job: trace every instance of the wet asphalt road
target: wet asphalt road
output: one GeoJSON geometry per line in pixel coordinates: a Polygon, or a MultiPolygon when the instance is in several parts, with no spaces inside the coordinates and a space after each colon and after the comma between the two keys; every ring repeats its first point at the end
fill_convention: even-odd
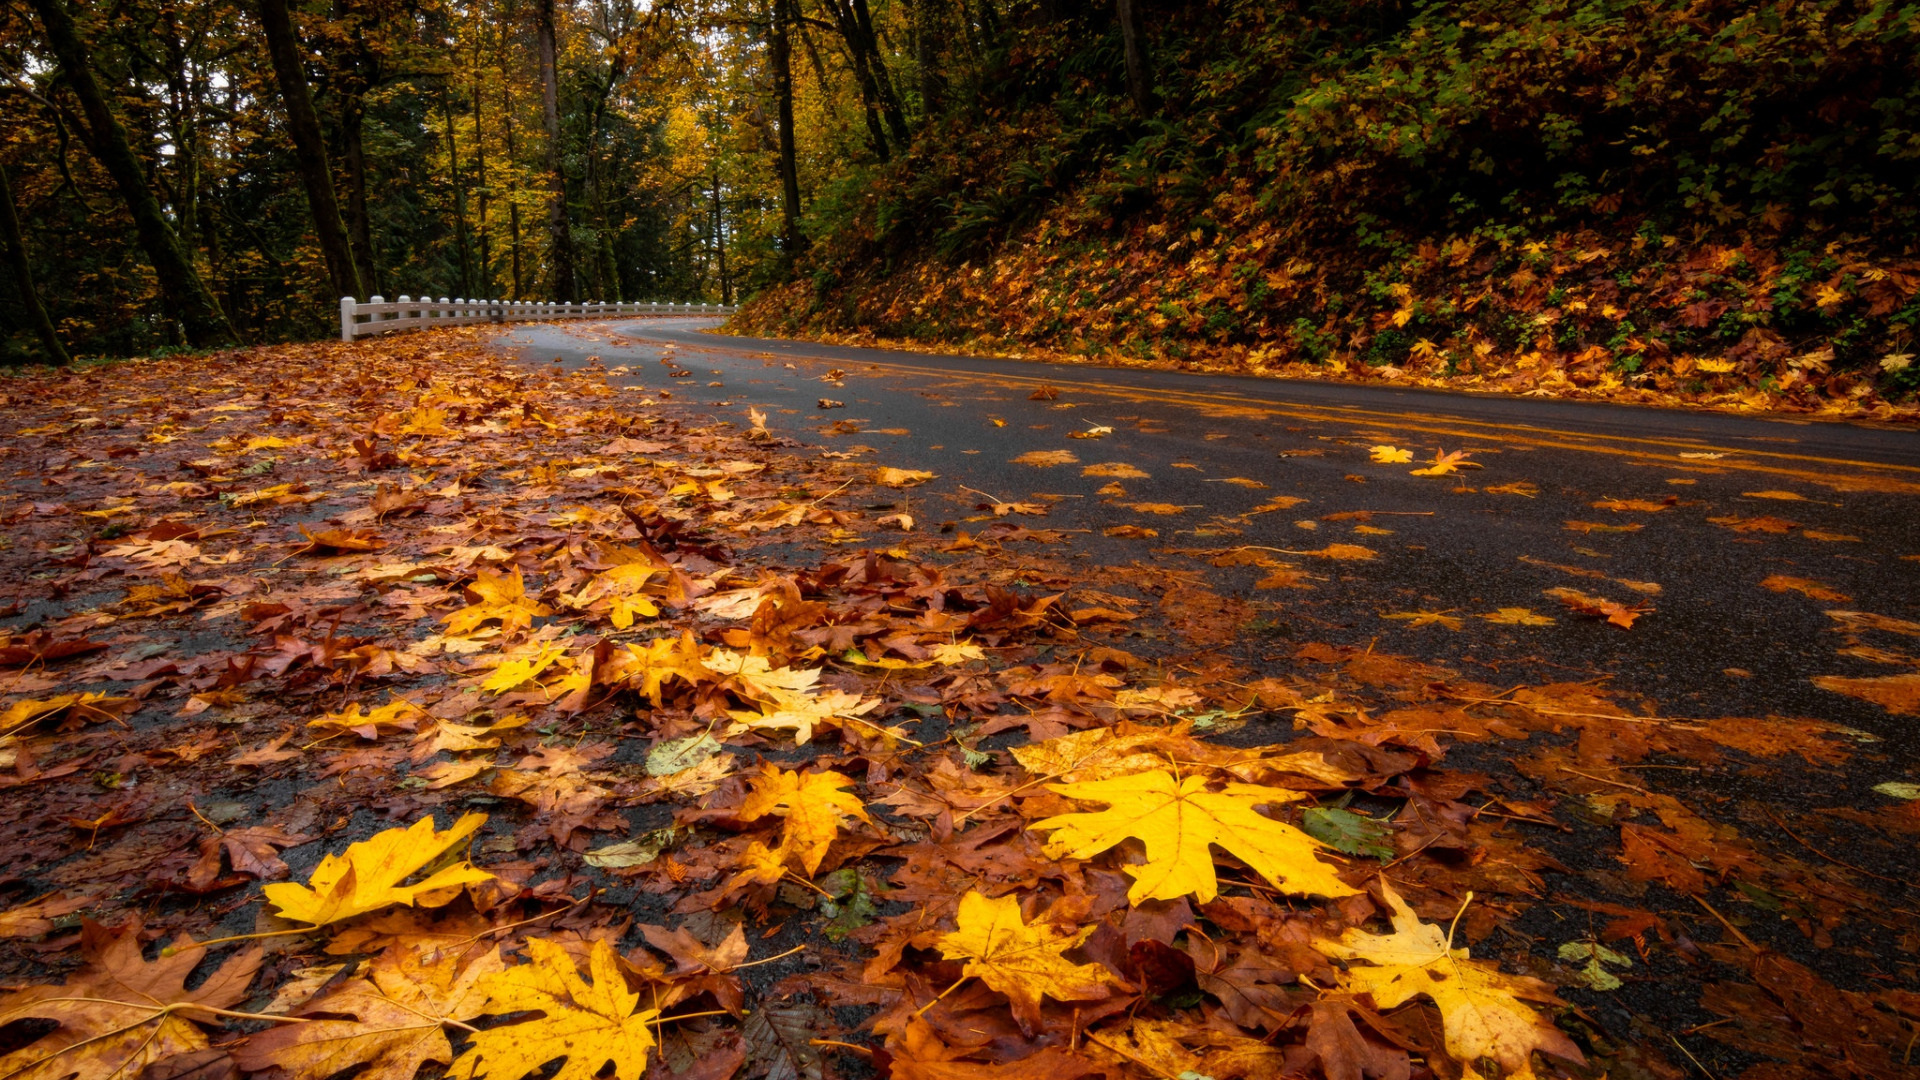
{"type": "Polygon", "coordinates": [[[1872,782],[1920,778],[1920,744],[1907,717],[1812,685],[1813,675],[1893,675],[1916,668],[1846,655],[1830,609],[1920,619],[1920,433],[1902,429],[1316,383],[952,357],[712,335],[701,320],[664,319],[605,324],[519,326],[498,340],[528,361],[629,368],[613,381],[657,391],[744,426],[749,405],[767,411],[772,430],[806,444],[805,453],[873,448],[862,460],[940,475],[897,501],[925,527],[980,516],[976,503],[1053,497],[1049,516],[1004,518],[1029,527],[1070,530],[1071,557],[1102,565],[1160,563],[1206,574],[1213,590],[1252,603],[1267,629],[1243,651],[1278,664],[1304,641],[1358,644],[1450,665],[1488,683],[1609,678],[1609,685],[1667,716],[1805,716],[1847,725],[1886,739],[1872,782]],[[1317,575],[1312,591],[1252,588],[1262,571],[1167,555],[1165,549],[1251,545],[1297,552],[1358,543],[1378,553],[1366,562],[1277,555],[1317,575]],[[1542,591],[1562,586],[1652,609],[1629,631],[1570,614],[1542,591]],[[1439,450],[1465,450],[1481,468],[1441,477],[1410,476],[1439,450]],[[1475,615],[1518,606],[1558,619],[1548,627],[1493,625],[1475,615]],[[1811,581],[1845,601],[1761,587],[1777,575],[1811,581]],[[1787,532],[1738,531],[1708,518],[1795,522],[1787,532]],[[1412,464],[1374,464],[1368,450],[1381,443],[1414,451],[1412,464]],[[1041,467],[1014,461],[1028,452],[1067,451],[1077,462],[1041,467]],[[1462,620],[1459,630],[1386,616],[1437,611],[1462,620]],[[1125,463],[1147,476],[1119,479],[1082,473],[1097,463],[1125,463]],[[1668,504],[1658,510],[1614,510],[1592,504],[1612,499],[1668,504]],[[1159,531],[1155,539],[1105,536],[1102,531],[1127,524],[1159,531]],[[1286,509],[1244,516],[1279,495],[1305,500],[1286,509]],[[1139,503],[1181,507],[1172,516],[1140,511],[1139,503]],[[668,353],[694,374],[670,379],[668,353]],[[1069,436],[1101,425],[1113,431],[1095,440],[1069,436]],[[1056,400],[1030,400],[1040,386],[1058,389],[1056,400]],[[1369,510],[1372,520],[1324,519],[1369,510]],[[1098,494],[1117,481],[1125,495],[1098,494]]]}

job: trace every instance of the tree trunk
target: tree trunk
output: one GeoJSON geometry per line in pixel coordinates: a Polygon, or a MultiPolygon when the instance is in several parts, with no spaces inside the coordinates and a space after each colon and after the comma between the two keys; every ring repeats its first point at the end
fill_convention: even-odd
{"type": "Polygon", "coordinates": [[[850,0],[863,47],[867,51],[868,62],[889,129],[898,145],[904,150],[910,140],[910,132],[898,97],[879,47],[867,0],[850,0]]]}
{"type": "Polygon", "coordinates": [[[861,97],[870,145],[879,161],[890,161],[889,143],[881,118],[882,99],[870,60],[870,55],[854,9],[849,0],[828,0],[828,6],[834,17],[835,24],[845,46],[861,97]]]}
{"type": "Polygon", "coordinates": [[[367,196],[367,166],[364,145],[365,99],[357,94],[343,95],[342,114],[342,129],[347,177],[348,223],[354,262],[364,288],[371,294],[381,294],[380,276],[371,237],[371,224],[367,196]]]}
{"type": "Polygon", "coordinates": [[[1116,0],[1116,10],[1122,34],[1125,66],[1130,96],[1137,111],[1144,116],[1153,112],[1153,99],[1138,17],[1137,0],[1116,0]]]}
{"type": "Polygon", "coordinates": [[[470,263],[470,255],[467,237],[464,195],[459,166],[450,86],[442,94],[443,117],[446,125],[446,137],[453,197],[455,236],[458,265],[458,293],[463,298],[472,298],[470,263]]]}
{"type": "Polygon", "coordinates": [[[22,302],[51,363],[61,366],[71,364],[71,358],[60,339],[55,326],[43,305],[33,279],[32,268],[17,215],[9,181],[4,167],[0,167],[0,238],[5,244],[5,255],[22,302]]]}
{"type": "Polygon", "coordinates": [[[127,205],[142,246],[154,268],[163,297],[184,326],[189,341],[199,348],[237,344],[237,335],[171,227],[122,126],[112,112],[107,99],[90,66],[87,48],[62,0],[30,0],[34,9],[40,14],[48,42],[86,117],[93,152],[113,179],[127,205]]]}
{"type": "Polygon", "coordinates": [[[794,124],[789,0],[773,0],[769,40],[769,58],[772,69],[777,112],[779,147],[779,169],[782,185],[783,233],[783,252],[789,260],[804,249],[805,241],[799,230],[799,192],[794,124]]]}
{"type": "Polygon", "coordinates": [[[922,110],[923,124],[943,111],[946,88],[946,81],[938,60],[941,42],[944,35],[944,18],[939,6],[940,0],[916,0],[912,9],[914,36],[914,52],[922,110]]]}
{"type": "Polygon", "coordinates": [[[288,125],[319,244],[328,268],[335,300],[344,295],[364,300],[372,293],[362,280],[336,197],[321,125],[309,91],[300,41],[293,26],[286,0],[259,0],[258,7],[270,58],[286,109],[288,125]]]}
{"type": "MultiPolygon", "coordinates": [[[[519,300],[524,297],[524,287],[520,209],[516,188],[509,187],[509,233],[511,260],[512,299],[519,300]]],[[[518,161],[513,126],[513,114],[510,79],[503,79],[503,127],[508,161],[510,181],[516,174],[512,168],[518,161]]]]}
{"type": "Polygon", "coordinates": [[[567,204],[565,178],[563,174],[558,99],[557,49],[554,0],[536,0],[537,41],[543,100],[543,117],[547,139],[546,160],[549,188],[548,221],[553,299],[563,302],[576,301],[575,262],[567,204]]]}
{"type": "Polygon", "coordinates": [[[489,208],[482,109],[481,76],[480,33],[475,34],[475,52],[472,70],[472,105],[474,122],[475,164],[475,186],[477,202],[477,230],[479,263],[478,290],[484,300],[493,298],[493,285],[488,214],[489,208]]]}

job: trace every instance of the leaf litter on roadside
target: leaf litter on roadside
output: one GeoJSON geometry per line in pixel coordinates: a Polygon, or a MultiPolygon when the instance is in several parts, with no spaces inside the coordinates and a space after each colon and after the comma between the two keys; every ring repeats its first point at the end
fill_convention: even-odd
{"type": "MultiPolygon", "coordinates": [[[[1777,847],[1771,822],[1671,795],[1642,765],[1766,770],[1787,759],[1840,767],[1863,745],[1850,730],[1800,719],[1658,717],[1589,681],[1495,685],[1360,643],[1295,642],[1255,669],[1227,649],[1263,610],[1211,591],[1177,559],[1258,572],[1260,587],[1311,599],[1319,582],[1285,557],[1382,566],[1396,554],[1338,542],[1315,549],[1185,548],[1098,570],[1012,549],[1011,521],[986,526],[960,546],[862,506],[940,481],[929,471],[791,455],[760,410],[747,430],[620,398],[602,374],[517,367],[454,332],[190,359],[8,389],[21,430],[106,415],[42,440],[50,481],[10,488],[8,586],[56,601],[30,625],[1,632],[0,785],[13,788],[0,945],[9,970],[1,1075],[409,1077],[829,1077],[868,1068],[897,1077],[1537,1076],[1602,1065],[1675,1077],[1686,1067],[1661,1044],[1625,1051],[1565,998],[1706,964],[1703,1030],[1796,1069],[1845,1044],[1860,1076],[1900,1076],[1919,1014],[1905,990],[1839,987],[1752,942],[1758,909],[1821,949],[1843,925],[1898,927],[1857,855],[1843,862],[1804,821],[1777,847]],[[1582,830],[1602,862],[1569,890],[1553,830],[1582,830]],[[1534,944],[1516,922],[1535,910],[1588,924],[1534,944]],[[1500,778],[1447,760],[1481,743],[1512,765],[1500,778]],[[74,532],[76,519],[109,510],[110,539],[74,532]],[[1766,1026],[1784,1011],[1804,1034],[1791,1044],[1766,1026]]],[[[1513,607],[1387,612],[1409,626],[1554,635],[1555,617],[1513,607]]],[[[1866,612],[1831,613],[1856,657],[1891,657],[1910,623],[1866,612]]],[[[1909,674],[1817,682],[1897,713],[1914,707],[1909,674]]],[[[1858,815],[1897,836],[1920,833],[1903,779],[1858,815]]],[[[1649,608],[1554,588],[1569,611],[1631,627],[1649,608]]],[[[1765,588],[1835,604],[1839,595],[1815,580],[1777,574],[1765,588]]],[[[1150,478],[1112,461],[1083,467],[1090,480],[1150,478]]],[[[988,519],[1044,513],[1044,504],[993,500],[988,519]]],[[[1015,458],[1037,469],[1078,463],[1066,450],[1015,458]]],[[[1478,464],[1436,449],[1427,477],[1478,464]]],[[[1611,499],[1610,512],[1656,512],[1672,503],[1611,499]]],[[[1141,502],[1131,508],[1171,519],[1199,507],[1141,502]]],[[[1374,461],[1409,465],[1412,453],[1380,443],[1374,461]]],[[[1771,519],[1738,519],[1729,529],[1780,533],[1771,519]]],[[[1282,494],[1247,513],[1297,506],[1282,494]]]]}

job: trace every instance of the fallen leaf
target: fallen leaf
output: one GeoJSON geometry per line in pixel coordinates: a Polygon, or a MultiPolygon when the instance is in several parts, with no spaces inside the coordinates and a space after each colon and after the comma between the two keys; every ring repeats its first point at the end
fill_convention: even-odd
{"type": "Polygon", "coordinates": [[[1823,689],[1868,701],[1878,705],[1895,715],[1920,715],[1920,672],[1874,677],[1817,676],[1812,679],[1813,683],[1823,689]]]}
{"type": "Polygon", "coordinates": [[[1072,452],[1064,450],[1053,450],[1049,451],[1030,451],[1012,459],[1014,463],[1037,467],[1047,467],[1077,463],[1079,459],[1072,452]]]}
{"type": "Polygon", "coordinates": [[[1549,986],[1531,977],[1508,975],[1487,962],[1470,960],[1468,948],[1452,948],[1449,935],[1436,925],[1423,923],[1384,879],[1378,887],[1391,910],[1392,934],[1378,935],[1349,928],[1338,941],[1316,940],[1312,945],[1327,956],[1350,962],[1340,978],[1342,990],[1369,994],[1381,1009],[1395,1009],[1417,995],[1429,997],[1441,1013],[1447,1050],[1461,1068],[1464,1080],[1481,1080],[1475,1065],[1485,1057],[1498,1062],[1505,1080],[1536,1080],[1531,1055],[1538,1050],[1581,1065],[1586,1059],[1570,1039],[1522,1000],[1560,1004],[1549,986]]]}
{"type": "Polygon", "coordinates": [[[936,478],[936,474],[927,471],[886,467],[880,467],[875,470],[874,481],[892,488],[902,488],[914,486],[936,478]]]}
{"type": "Polygon", "coordinates": [[[1538,614],[1525,607],[1502,607],[1493,612],[1477,616],[1490,623],[1505,625],[1536,626],[1551,625],[1556,622],[1555,618],[1538,614]]]}
{"type": "Polygon", "coordinates": [[[1060,955],[1066,950],[1078,947],[1094,932],[1092,926],[1069,932],[1041,922],[1029,923],[1022,917],[1018,897],[1008,895],[992,900],[973,890],[960,897],[955,931],[942,935],[936,945],[949,960],[965,960],[962,977],[976,977],[1009,998],[1016,1018],[1026,1030],[1036,1030],[1040,1022],[1040,1001],[1043,996],[1059,1001],[1086,1001],[1106,998],[1117,983],[1101,965],[1073,963],[1060,955]]]}
{"type": "Polygon", "coordinates": [[[1826,602],[1845,602],[1851,600],[1850,596],[1838,592],[1817,581],[1810,579],[1776,574],[1763,579],[1760,583],[1761,587],[1777,593],[1798,592],[1814,600],[1826,602]]]}
{"type": "Polygon", "coordinates": [[[205,957],[205,950],[181,937],[154,962],[144,959],[137,922],[113,930],[88,921],[82,924],[81,945],[88,965],[61,985],[28,986],[0,997],[0,1024],[11,1028],[21,1021],[52,1022],[54,1028],[20,1033],[26,1042],[0,1058],[0,1075],[28,1080],[52,1080],[135,1077],[152,1064],[207,1049],[209,1041],[195,1020],[214,1018],[189,1006],[229,1010],[245,999],[264,952],[256,946],[231,956],[190,991],[185,984],[205,957]]]}
{"type": "Polygon", "coordinates": [[[655,1044],[652,1026],[660,1011],[639,1008],[640,994],[630,989],[618,957],[604,940],[594,940],[589,958],[590,984],[565,949],[552,941],[534,937],[524,942],[531,962],[485,976],[478,988],[486,994],[486,1014],[540,1013],[539,1017],[472,1033],[470,1046],[445,1074],[456,1080],[519,1080],[555,1060],[566,1059],[548,1080],[593,1080],[609,1064],[616,1080],[639,1080],[645,1072],[648,1054],[655,1044]]]}
{"type": "Polygon", "coordinates": [[[443,1025],[471,1020],[485,1012],[486,994],[479,984],[505,970],[497,946],[472,956],[430,944],[391,946],[370,964],[365,976],[336,987],[301,1009],[301,1014],[315,1016],[308,1023],[279,1025],[253,1036],[235,1050],[235,1061],[245,1071],[279,1069],[294,1080],[324,1080],[350,1067],[366,1065],[360,1076],[369,1080],[410,1080],[428,1062],[447,1064],[455,1057],[443,1025]]]}
{"type": "Polygon", "coordinates": [[[1133,837],[1145,843],[1146,863],[1123,867],[1135,880],[1128,893],[1130,902],[1174,899],[1191,894],[1202,904],[1211,901],[1219,892],[1209,846],[1217,844],[1252,868],[1274,886],[1290,894],[1338,897],[1355,893],[1315,856],[1325,846],[1293,827],[1258,814],[1255,807],[1296,802],[1303,796],[1290,790],[1231,782],[1220,792],[1208,791],[1204,777],[1178,778],[1166,771],[1151,771],[1103,780],[1049,785],[1048,789],[1073,800],[1110,803],[1106,811],[1060,815],[1032,823],[1032,829],[1054,832],[1045,849],[1049,857],[1086,859],[1133,837]]]}
{"type": "Polygon", "coordinates": [[[433,818],[425,817],[406,828],[389,829],[348,847],[344,856],[325,855],[305,886],[292,883],[273,883],[262,888],[267,900],[277,906],[277,915],[319,927],[396,904],[433,907],[450,902],[464,885],[489,880],[494,876],[465,862],[443,868],[410,887],[400,883],[475,833],[488,820],[485,814],[467,813],[445,832],[436,832],[433,818]]]}
{"type": "Polygon", "coordinates": [[[1370,447],[1370,458],[1374,463],[1383,464],[1396,464],[1411,463],[1414,451],[1383,444],[1370,447]]]}

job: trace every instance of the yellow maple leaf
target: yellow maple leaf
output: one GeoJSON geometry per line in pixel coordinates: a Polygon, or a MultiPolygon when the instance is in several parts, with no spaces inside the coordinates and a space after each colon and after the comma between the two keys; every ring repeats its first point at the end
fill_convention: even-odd
{"type": "Polygon", "coordinates": [[[328,713],[308,723],[307,727],[327,732],[330,737],[353,732],[370,741],[382,734],[397,730],[412,731],[426,714],[419,706],[405,699],[397,698],[368,712],[363,705],[356,703],[341,711],[328,713]]]}
{"type": "Polygon", "coordinates": [[[1440,476],[1452,474],[1462,468],[1481,468],[1480,464],[1466,460],[1469,455],[1465,451],[1443,452],[1436,449],[1435,456],[1428,467],[1411,471],[1409,475],[1422,476],[1440,476]]]}
{"type": "Polygon", "coordinates": [[[929,655],[934,662],[943,666],[952,666],[986,658],[984,651],[981,647],[969,641],[939,643],[931,648],[929,655]]]}
{"type": "Polygon", "coordinates": [[[1538,614],[1525,607],[1504,607],[1478,617],[1490,623],[1501,625],[1539,626],[1555,624],[1556,620],[1551,617],[1538,614]]]}
{"type": "Polygon", "coordinates": [[[1040,1001],[1043,996],[1059,1001],[1103,1000],[1116,982],[1101,964],[1076,964],[1060,955],[1066,950],[1080,946],[1094,930],[1092,926],[1069,932],[1044,923],[1027,923],[1022,917],[1018,899],[1011,895],[991,899],[971,890],[960,899],[954,932],[942,935],[937,944],[946,959],[967,961],[961,976],[978,977],[991,988],[1008,996],[1015,1018],[1030,1031],[1040,1023],[1040,1001]]]}
{"type": "Polygon", "coordinates": [[[550,1080],[593,1080],[610,1061],[617,1080],[640,1080],[655,1040],[650,1026],[658,1016],[658,1009],[639,1009],[640,994],[630,989],[613,948],[604,941],[595,940],[588,962],[592,983],[583,979],[574,961],[560,944],[536,938],[526,941],[530,962],[484,978],[480,985],[487,993],[487,1014],[540,1012],[539,1018],[474,1032],[470,1047],[445,1074],[452,1080],[516,1080],[535,1073],[554,1059],[565,1058],[565,1062],[550,1080]]]}
{"type": "Polygon", "coordinates": [[[366,976],[338,985],[300,1010],[303,1015],[321,1014],[305,1023],[279,1026],[249,1038],[233,1052],[241,1068],[250,1072],[278,1068],[293,1080],[326,1080],[351,1065],[366,1062],[372,1066],[364,1076],[412,1078],[426,1062],[450,1063],[454,1056],[443,1025],[472,1019],[484,1012],[483,980],[506,969],[496,946],[476,955],[440,947],[438,942],[418,940],[390,947],[373,961],[366,976]]]}
{"type": "Polygon", "coordinates": [[[81,693],[57,695],[45,700],[26,699],[15,702],[0,714],[0,735],[9,735],[21,730],[39,720],[63,713],[97,722],[116,719],[134,699],[123,697],[110,697],[102,692],[81,693]]]}
{"type": "Polygon", "coordinates": [[[1464,624],[1461,618],[1445,613],[1426,610],[1390,613],[1382,616],[1387,619],[1406,622],[1414,628],[1428,625],[1440,625],[1449,630],[1460,630],[1464,624]]]}
{"type": "Polygon", "coordinates": [[[784,818],[782,840],[775,851],[786,862],[799,865],[809,876],[817,870],[844,823],[855,820],[873,823],[859,797],[848,790],[855,781],[834,771],[801,773],[784,770],[764,763],[760,774],[749,779],[750,790],[735,816],[746,823],[771,815],[784,818]]]}
{"type": "Polygon", "coordinates": [[[929,471],[883,467],[876,468],[874,475],[875,482],[894,488],[910,487],[936,478],[936,474],[929,471]]]}
{"type": "Polygon", "coordinates": [[[535,678],[567,653],[563,646],[546,646],[529,655],[521,655],[500,664],[482,685],[484,692],[503,693],[535,678]]]}
{"type": "Polygon", "coordinates": [[[1447,1050],[1463,1068],[1463,1080],[1481,1080],[1475,1064],[1485,1057],[1499,1062],[1504,1080],[1535,1080],[1531,1056],[1536,1049],[1582,1064],[1585,1058],[1569,1038],[1519,999],[1559,1004],[1548,985],[1530,977],[1504,974],[1491,963],[1470,960],[1468,948],[1451,949],[1450,935],[1437,925],[1424,923],[1382,878],[1381,890],[1392,911],[1393,934],[1377,935],[1349,928],[1338,942],[1321,940],[1312,943],[1320,952],[1337,959],[1367,961],[1367,965],[1350,965],[1340,978],[1342,989],[1370,994],[1381,1009],[1390,1010],[1421,994],[1430,997],[1441,1013],[1447,1050]]]}
{"type": "Polygon", "coordinates": [[[677,637],[662,637],[640,645],[628,644],[624,653],[615,653],[604,680],[610,687],[614,681],[623,681],[648,698],[656,708],[663,704],[663,689],[669,681],[677,679],[695,685],[716,681],[720,674],[706,667],[704,649],[688,630],[677,637]]]}
{"type": "Polygon", "coordinates": [[[882,704],[879,698],[863,698],[859,695],[839,690],[830,690],[818,696],[802,694],[780,694],[775,702],[761,704],[757,710],[729,710],[728,714],[735,722],[727,733],[728,738],[749,730],[789,730],[793,732],[796,745],[807,745],[816,726],[838,726],[838,721],[862,716],[882,704]]]}
{"type": "Polygon", "coordinates": [[[552,609],[526,596],[524,577],[516,567],[510,576],[483,567],[468,589],[482,599],[443,618],[449,635],[467,635],[489,621],[499,621],[503,633],[531,627],[533,618],[552,614],[552,609]]]}
{"type": "Polygon", "coordinates": [[[1146,863],[1123,868],[1136,879],[1128,892],[1130,903],[1175,899],[1191,894],[1202,904],[1213,900],[1219,891],[1210,846],[1218,844],[1286,893],[1342,897],[1356,893],[1314,856],[1326,846],[1294,827],[1258,814],[1254,807],[1295,802],[1304,796],[1291,790],[1231,782],[1220,792],[1207,791],[1205,779],[1158,770],[1087,782],[1049,785],[1049,790],[1073,799],[1111,804],[1107,811],[1061,815],[1034,823],[1032,828],[1055,832],[1044,851],[1051,858],[1087,859],[1132,837],[1145,843],[1146,863]]]}
{"type": "Polygon", "coordinates": [[[451,901],[461,886],[490,879],[494,876],[464,861],[441,869],[411,887],[400,884],[476,832],[487,820],[486,814],[468,813],[445,832],[437,832],[430,815],[406,828],[393,828],[349,846],[344,856],[325,855],[306,886],[288,882],[269,884],[262,889],[267,899],[278,907],[277,915],[319,927],[393,905],[432,907],[451,901]]]}

